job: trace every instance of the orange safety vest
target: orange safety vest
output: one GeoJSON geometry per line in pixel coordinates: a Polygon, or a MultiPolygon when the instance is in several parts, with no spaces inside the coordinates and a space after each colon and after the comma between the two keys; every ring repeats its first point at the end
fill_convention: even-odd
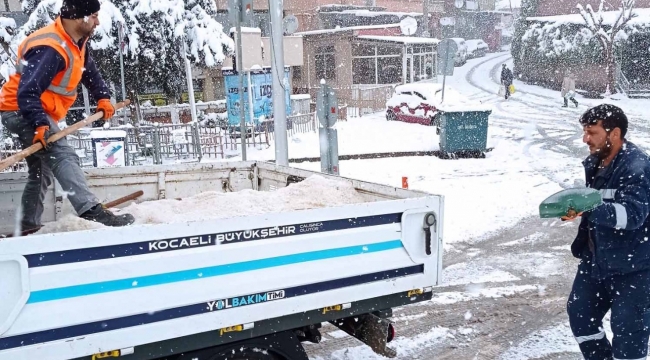
{"type": "MultiPolygon", "coordinates": [[[[41,95],[41,102],[45,113],[56,121],[62,120],[76,99],[78,85],[82,77],[85,60],[85,39],[81,49],[66,32],[62,26],[61,19],[57,18],[54,23],[38,30],[25,39],[18,48],[16,63],[16,72],[12,74],[7,82],[0,91],[0,111],[15,111],[19,110],[17,97],[19,84],[23,68],[26,64],[22,59],[29,49],[38,46],[49,46],[53,48],[65,59],[66,67],[56,75],[50,85],[41,95]]],[[[48,66],[48,64],[40,64],[36,66],[48,66]]]]}

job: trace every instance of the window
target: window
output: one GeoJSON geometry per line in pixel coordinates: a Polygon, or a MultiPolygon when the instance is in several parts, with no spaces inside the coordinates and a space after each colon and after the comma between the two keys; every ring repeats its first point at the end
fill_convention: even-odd
{"type": "Polygon", "coordinates": [[[402,82],[402,76],[403,60],[402,56],[403,46],[393,46],[381,44],[377,45],[361,44],[353,44],[352,49],[353,61],[352,59],[353,69],[353,84],[394,84],[402,82]]]}
{"type": "Polygon", "coordinates": [[[375,58],[353,58],[352,64],[353,78],[353,84],[375,84],[376,75],[376,67],[375,58]]]}
{"type": "Polygon", "coordinates": [[[336,78],[335,73],[336,68],[335,57],[335,50],[334,46],[322,46],[317,48],[315,58],[316,75],[318,79],[332,80],[336,78]]]}
{"type": "Polygon", "coordinates": [[[380,84],[392,84],[401,83],[402,73],[402,69],[403,65],[401,56],[399,57],[377,57],[378,76],[377,83],[380,84]]]}
{"type": "Polygon", "coordinates": [[[356,44],[352,46],[352,55],[355,56],[375,56],[375,46],[356,44]]]}
{"type": "Polygon", "coordinates": [[[399,47],[391,46],[378,46],[377,49],[377,55],[381,56],[382,55],[394,55],[401,56],[403,50],[399,47]]]}
{"type": "Polygon", "coordinates": [[[300,80],[302,77],[302,68],[299,66],[294,66],[296,67],[292,67],[293,73],[293,79],[296,80],[300,80]]]}

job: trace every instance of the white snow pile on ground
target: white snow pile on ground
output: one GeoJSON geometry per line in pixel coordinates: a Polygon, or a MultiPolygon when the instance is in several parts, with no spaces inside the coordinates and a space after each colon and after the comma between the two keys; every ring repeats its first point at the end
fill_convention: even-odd
{"type": "MultiPolygon", "coordinates": [[[[480,285],[470,285],[467,292],[446,292],[436,293],[430,302],[438,304],[445,305],[474,300],[480,297],[493,298],[498,298],[507,296],[511,296],[517,293],[521,293],[537,291],[540,294],[543,290],[540,286],[530,285],[515,285],[511,286],[487,288],[480,285]]],[[[428,302],[414,304],[418,306],[427,305],[430,303],[428,302]]]]}
{"type": "MultiPolygon", "coordinates": [[[[144,202],[130,205],[122,210],[115,210],[116,215],[122,212],[131,213],[136,219],[135,224],[145,224],[168,223],[203,220],[269,213],[292,211],[326,207],[330,207],[368,202],[368,198],[357,192],[350,182],[327,179],[318,175],[312,175],[303,181],[272,192],[248,190],[243,190],[238,192],[224,193],[216,191],[202,193],[180,200],[170,199],[144,202]]],[[[59,221],[46,224],[37,234],[93,229],[103,227],[103,225],[81,219],[75,215],[67,215],[59,221]]]]}
{"type": "Polygon", "coordinates": [[[517,281],[519,278],[505,271],[499,270],[487,265],[482,266],[475,263],[459,263],[446,267],[443,271],[443,285],[448,286],[476,283],[497,282],[517,281]]]}

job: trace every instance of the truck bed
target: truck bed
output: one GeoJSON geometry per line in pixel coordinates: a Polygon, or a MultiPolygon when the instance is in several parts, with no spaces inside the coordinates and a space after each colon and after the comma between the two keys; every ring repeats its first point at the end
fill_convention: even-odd
{"type": "MultiPolygon", "coordinates": [[[[309,314],[322,314],[325,321],[332,306],[340,305],[334,318],[358,312],[360,308],[374,301],[379,310],[399,304],[422,300],[441,279],[443,200],[441,196],[318,174],[326,178],[344,180],[368,201],[362,203],[280,212],[154,224],[137,224],[124,228],[105,228],[34,235],[0,240],[0,281],[7,290],[0,294],[0,359],[76,359],[111,350],[121,350],[132,359],[152,359],[166,354],[151,352],[151,345],[183,340],[181,347],[185,352],[204,345],[186,339],[218,333],[224,342],[236,332],[272,333],[289,326],[285,321],[309,314]],[[434,214],[436,221],[431,227],[431,241],[428,249],[423,224],[426,214],[434,214]]],[[[104,201],[139,190],[144,190],[143,201],[181,198],[207,191],[273,191],[304,180],[317,173],[264,163],[223,163],[88,170],[87,175],[93,191],[104,201]]],[[[0,174],[1,218],[6,229],[11,227],[25,174],[0,174]]],[[[46,210],[52,221],[69,213],[69,205],[55,187],[46,210]]]]}

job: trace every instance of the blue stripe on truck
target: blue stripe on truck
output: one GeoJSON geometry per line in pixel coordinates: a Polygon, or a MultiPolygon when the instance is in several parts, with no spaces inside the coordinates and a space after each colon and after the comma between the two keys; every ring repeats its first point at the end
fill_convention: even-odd
{"type": "Polygon", "coordinates": [[[141,242],[89,248],[74,249],[52,252],[31,254],[25,255],[30,268],[113,258],[179,250],[223,244],[228,244],[290,236],[374,226],[397,223],[401,222],[402,213],[395,213],[353,218],[349,218],[307,223],[283,225],[256,229],[207,234],[196,234],[183,237],[152,240],[141,242]]]}
{"type": "Polygon", "coordinates": [[[351,277],[304,285],[262,293],[248,294],[226,299],[219,299],[181,307],[88,323],[8,337],[0,338],[0,351],[15,348],[71,338],[132,327],[218,311],[244,306],[254,305],[271,301],[279,301],[283,299],[306,295],[358,285],[424,273],[424,265],[417,265],[408,267],[361,275],[351,277]]]}
{"type": "Polygon", "coordinates": [[[274,257],[186,270],[130,278],[78,285],[41,290],[32,291],[28,300],[28,304],[66,299],[76,297],[154,286],[238,273],[301,263],[390,250],[403,248],[402,240],[393,240],[383,242],[299,253],[274,257]]]}

